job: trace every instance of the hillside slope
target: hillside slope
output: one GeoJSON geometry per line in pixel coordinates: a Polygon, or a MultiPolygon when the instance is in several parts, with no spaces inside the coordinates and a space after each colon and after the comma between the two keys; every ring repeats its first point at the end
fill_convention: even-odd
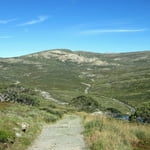
{"type": "Polygon", "coordinates": [[[82,95],[88,95],[94,98],[101,104],[102,108],[106,109],[111,107],[114,108],[119,109],[119,111],[126,112],[130,111],[128,107],[120,103],[113,99],[116,99],[130,105],[137,106],[146,101],[150,101],[150,51],[136,52],[132,53],[104,54],[85,52],[80,51],[76,52],[70,50],[60,49],[55,50],[50,50],[41,52],[19,57],[13,58],[0,58],[0,83],[11,83],[20,84],[40,90],[48,92],[55,98],[60,100],[64,102],[68,102],[73,98],[82,95]]]}

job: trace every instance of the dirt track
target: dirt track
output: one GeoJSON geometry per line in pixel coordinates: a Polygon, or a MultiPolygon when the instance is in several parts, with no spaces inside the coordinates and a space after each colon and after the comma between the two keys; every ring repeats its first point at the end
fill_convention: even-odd
{"type": "Polygon", "coordinates": [[[83,138],[83,137],[81,134],[82,130],[81,121],[80,117],[75,115],[68,115],[63,118],[63,119],[59,121],[55,124],[50,125],[44,128],[39,136],[28,150],[86,150],[85,145],[83,138]]]}

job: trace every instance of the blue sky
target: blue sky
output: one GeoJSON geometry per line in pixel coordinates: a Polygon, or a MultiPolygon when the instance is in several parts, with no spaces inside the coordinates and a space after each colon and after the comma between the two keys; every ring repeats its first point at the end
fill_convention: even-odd
{"type": "Polygon", "coordinates": [[[146,50],[150,50],[150,0],[1,0],[0,3],[0,57],[6,57],[17,56],[44,50],[58,48],[65,48],[75,50],[83,50],[103,53],[114,52],[124,52],[146,50]]]}

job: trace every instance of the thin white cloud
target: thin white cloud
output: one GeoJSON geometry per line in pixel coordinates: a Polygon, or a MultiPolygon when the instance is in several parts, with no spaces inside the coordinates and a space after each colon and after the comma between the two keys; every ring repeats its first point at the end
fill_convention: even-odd
{"type": "Polygon", "coordinates": [[[80,32],[80,34],[87,35],[94,35],[104,33],[120,33],[135,32],[143,32],[147,30],[145,29],[93,29],[89,30],[85,30],[80,32]]]}
{"type": "Polygon", "coordinates": [[[36,24],[42,22],[46,21],[48,18],[48,16],[39,16],[38,18],[24,23],[18,25],[20,26],[24,26],[36,24]]]}
{"type": "Polygon", "coordinates": [[[0,39],[8,39],[13,38],[13,36],[0,36],[0,39]]]}
{"type": "Polygon", "coordinates": [[[0,20],[0,24],[7,24],[16,20],[17,19],[11,19],[7,20],[0,20]]]}

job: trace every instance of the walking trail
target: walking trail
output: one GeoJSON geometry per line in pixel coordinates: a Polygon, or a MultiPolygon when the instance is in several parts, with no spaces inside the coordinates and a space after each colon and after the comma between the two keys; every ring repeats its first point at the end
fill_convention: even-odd
{"type": "Polygon", "coordinates": [[[64,105],[68,105],[68,103],[63,102],[53,97],[52,96],[49,92],[44,91],[36,89],[34,90],[38,92],[42,95],[41,96],[48,100],[50,100],[57,103],[57,104],[64,105]]]}
{"type": "Polygon", "coordinates": [[[121,104],[125,106],[129,109],[131,113],[134,113],[136,111],[134,107],[130,106],[130,105],[116,99],[113,99],[113,101],[117,101],[116,102],[121,104]]]}
{"type": "Polygon", "coordinates": [[[28,150],[86,150],[85,145],[83,138],[83,137],[81,134],[82,130],[81,121],[80,117],[75,115],[68,115],[63,118],[63,119],[59,121],[55,124],[49,125],[43,129],[41,133],[37,139],[36,139],[28,150]]]}
{"type": "Polygon", "coordinates": [[[89,92],[90,87],[91,89],[91,84],[87,84],[87,83],[82,82],[80,83],[86,86],[86,87],[84,91],[85,94],[88,94],[89,92]]]}
{"type": "MultiPolygon", "coordinates": [[[[131,113],[134,113],[136,111],[135,108],[130,105],[123,102],[114,98],[111,98],[112,100],[126,107],[130,110],[131,113]]],[[[110,97],[102,96],[100,97],[108,98],[110,97]]]]}

